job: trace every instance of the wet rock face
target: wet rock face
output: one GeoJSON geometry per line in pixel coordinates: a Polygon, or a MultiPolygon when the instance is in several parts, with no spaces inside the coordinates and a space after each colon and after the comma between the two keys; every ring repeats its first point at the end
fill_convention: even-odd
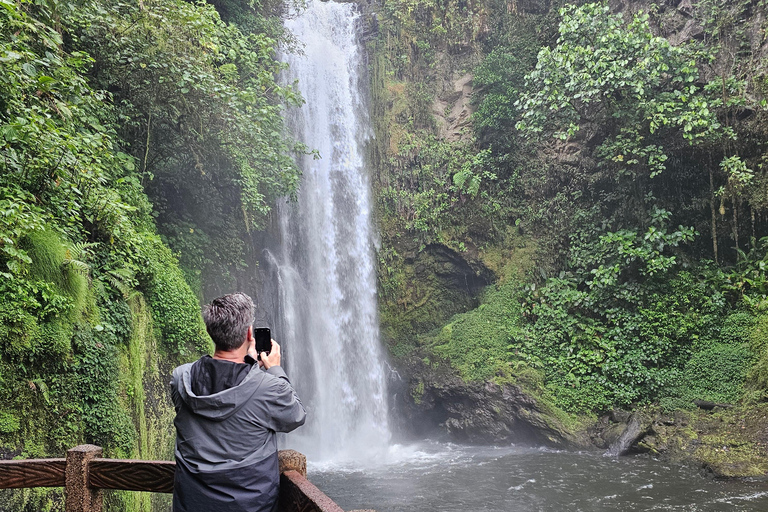
{"type": "Polygon", "coordinates": [[[513,384],[497,384],[493,382],[476,382],[466,383],[444,364],[430,364],[419,358],[415,358],[408,363],[401,393],[401,399],[397,406],[401,414],[401,427],[418,436],[442,434],[457,442],[475,444],[514,443],[549,446],[558,448],[587,446],[587,442],[569,432],[558,424],[557,420],[541,411],[536,400],[513,384]]]}
{"type": "Polygon", "coordinates": [[[622,433],[610,445],[606,453],[607,456],[615,457],[629,453],[633,447],[648,431],[651,425],[651,419],[640,413],[634,413],[629,419],[622,433]]]}
{"type": "Polygon", "coordinates": [[[416,337],[444,324],[455,314],[465,312],[478,306],[477,296],[483,288],[495,280],[493,273],[475,258],[465,257],[444,245],[431,244],[420,250],[416,247],[404,246],[397,248],[404,258],[398,269],[402,276],[396,296],[384,302],[380,302],[380,310],[382,314],[383,334],[384,341],[390,346],[404,341],[411,342],[415,341],[416,337]]]}
{"type": "MultiPolygon", "coordinates": [[[[609,448],[614,447],[626,430],[633,413],[629,411],[618,409],[614,409],[609,413],[601,417],[594,423],[587,428],[587,434],[592,445],[598,449],[609,450],[609,448]]],[[[628,453],[628,451],[624,451],[622,455],[628,453]]]]}
{"type": "Polygon", "coordinates": [[[474,90],[472,85],[473,75],[465,74],[452,82],[453,90],[446,94],[436,97],[432,106],[432,111],[438,130],[439,137],[452,142],[461,141],[470,141],[472,132],[471,127],[471,117],[474,112],[471,101],[474,90]]]}
{"type": "Polygon", "coordinates": [[[564,446],[568,444],[561,433],[551,428],[538,410],[536,402],[517,387],[509,384],[501,386],[490,382],[451,387],[436,390],[437,399],[441,401],[448,416],[443,425],[449,435],[458,441],[473,443],[485,443],[508,442],[531,444],[543,444],[553,446],[564,446]]]}
{"type": "Polygon", "coordinates": [[[495,280],[495,276],[483,265],[464,258],[457,252],[445,246],[437,244],[431,244],[426,247],[427,258],[432,260],[431,269],[421,265],[417,265],[416,272],[431,270],[440,280],[446,288],[464,293],[468,296],[474,297],[486,286],[495,280]]]}

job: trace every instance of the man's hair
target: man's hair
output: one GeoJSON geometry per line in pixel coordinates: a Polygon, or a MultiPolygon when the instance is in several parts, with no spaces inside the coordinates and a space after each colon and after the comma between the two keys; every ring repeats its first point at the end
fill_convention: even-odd
{"type": "Polygon", "coordinates": [[[239,348],[244,343],[247,331],[254,321],[254,305],[252,299],[244,293],[233,293],[215,299],[209,304],[204,306],[202,312],[207,331],[214,342],[217,349],[229,351],[239,348]]]}

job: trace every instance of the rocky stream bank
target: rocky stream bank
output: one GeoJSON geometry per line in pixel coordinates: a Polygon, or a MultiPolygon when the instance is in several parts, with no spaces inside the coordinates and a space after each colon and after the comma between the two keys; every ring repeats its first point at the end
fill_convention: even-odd
{"type": "Polygon", "coordinates": [[[664,461],[696,467],[715,478],[736,478],[763,479],[768,478],[768,403],[726,407],[720,406],[665,412],[656,407],[646,407],[632,411],[616,410],[599,417],[572,417],[524,391],[521,386],[508,382],[465,382],[446,364],[428,363],[428,358],[414,358],[400,368],[401,378],[396,384],[396,399],[401,429],[420,435],[442,435],[455,442],[474,444],[532,444],[561,449],[600,450],[611,456],[631,456],[646,454],[664,461]]]}

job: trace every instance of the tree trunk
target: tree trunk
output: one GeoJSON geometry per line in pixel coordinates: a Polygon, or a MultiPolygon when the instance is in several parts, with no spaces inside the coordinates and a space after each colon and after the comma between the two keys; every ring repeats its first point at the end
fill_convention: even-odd
{"type": "Polygon", "coordinates": [[[711,232],[713,244],[713,248],[714,260],[717,265],[718,261],[718,246],[716,222],[716,204],[714,188],[714,181],[713,172],[710,158],[710,169],[709,173],[710,189],[710,199],[711,221],[711,232]]]}
{"type": "Polygon", "coordinates": [[[733,225],[733,231],[735,246],[737,254],[737,262],[739,258],[739,244],[738,223],[738,219],[737,204],[735,194],[732,197],[733,209],[732,213],[733,225]]]}

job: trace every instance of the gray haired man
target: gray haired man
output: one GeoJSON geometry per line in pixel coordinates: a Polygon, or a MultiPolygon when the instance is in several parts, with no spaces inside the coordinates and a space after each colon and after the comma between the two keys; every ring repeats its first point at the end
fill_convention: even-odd
{"type": "Polygon", "coordinates": [[[279,477],[276,432],[289,432],[305,423],[305,410],[280,365],[280,347],[273,339],[271,353],[262,352],[258,363],[253,335],[254,307],[251,298],[241,292],[217,298],[203,308],[203,317],[208,332],[215,344],[214,354],[174,369],[171,383],[172,397],[176,411],[176,467],[173,498],[173,512],[273,512],[277,510],[279,477]]]}

